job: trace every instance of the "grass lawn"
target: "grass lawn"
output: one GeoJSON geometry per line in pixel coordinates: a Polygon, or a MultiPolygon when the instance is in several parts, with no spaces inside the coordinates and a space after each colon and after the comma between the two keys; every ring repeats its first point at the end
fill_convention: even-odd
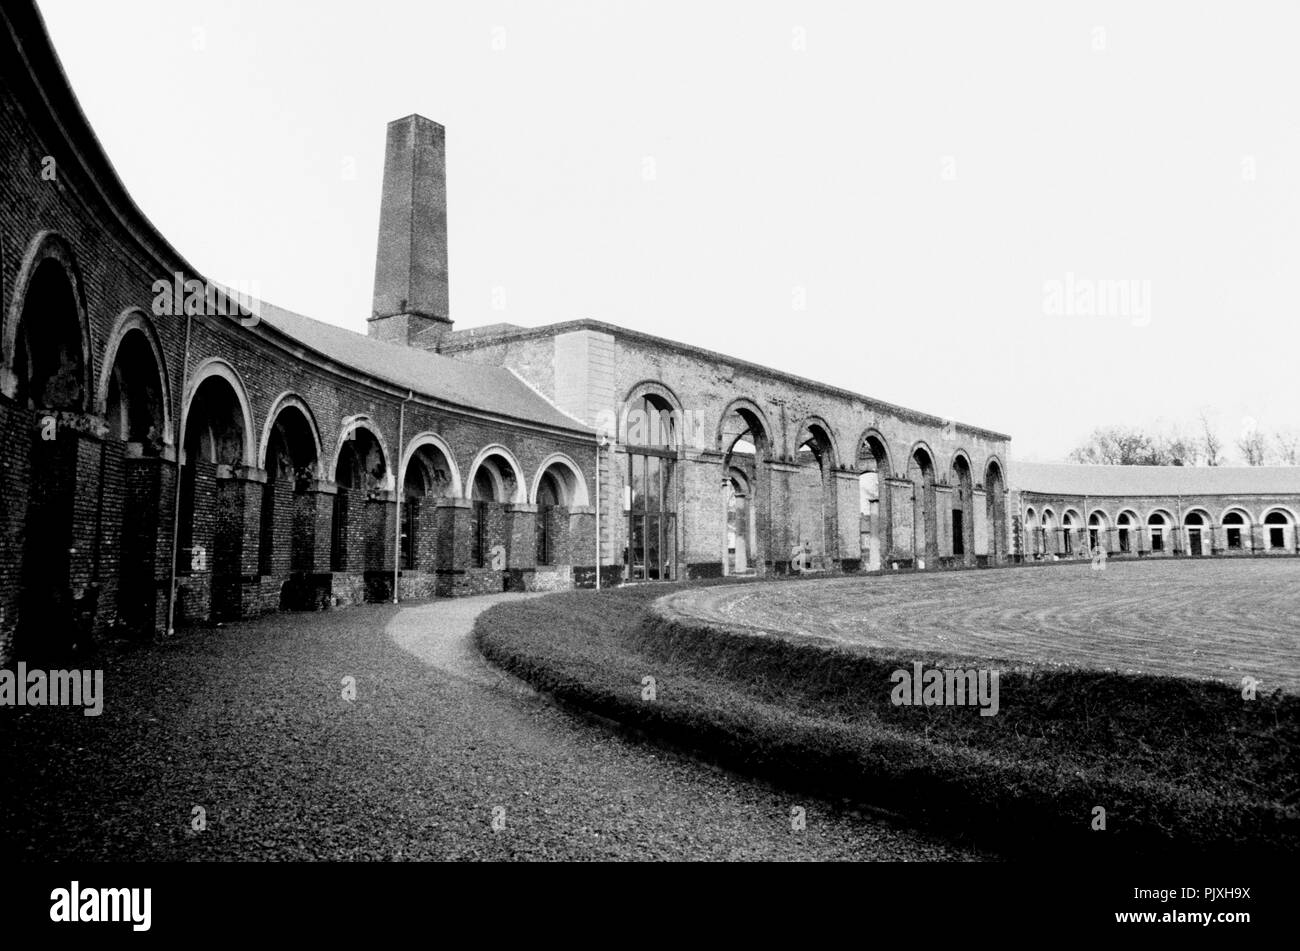
{"type": "MultiPolygon", "coordinates": [[[[1099,660],[1086,635],[1071,633],[1067,614],[1087,614],[1092,572],[1063,566],[1015,570],[716,586],[640,587],[601,592],[573,592],[494,608],[479,618],[476,639],[488,658],[559,698],[724,763],[801,789],[901,811],[984,849],[1020,854],[1065,848],[1075,855],[1251,850],[1291,852],[1300,846],[1300,697],[1268,688],[1287,669],[1280,630],[1269,637],[1278,656],[1239,669],[1259,670],[1266,689],[1249,702],[1238,687],[1205,679],[1216,663],[1186,662],[1202,679],[1124,672],[1137,664],[1099,660]],[[1015,644],[1030,645],[1002,668],[999,715],[981,718],[974,707],[894,706],[891,673],[920,661],[927,667],[982,665],[1013,654],[1015,644]],[[984,653],[976,632],[950,642],[940,638],[963,628],[928,622],[935,611],[986,617],[1009,611],[995,650],[984,653]],[[745,626],[764,614],[727,613],[726,606],[772,604],[797,634],[781,637],[745,626]],[[997,590],[1052,591],[1076,591],[1067,612],[1053,593],[1036,609],[1020,608],[997,590]],[[653,609],[666,594],[674,602],[723,606],[702,620],[653,609]],[[874,635],[854,644],[842,643],[865,615],[874,635]],[[893,619],[887,631],[863,605],[881,603],[893,619]],[[1106,831],[1092,829],[1098,807],[1106,811],[1106,831]],[[931,632],[913,646],[912,629],[931,632]]],[[[1094,585],[1096,611],[1111,613],[1113,596],[1129,580],[1129,599],[1147,617],[1157,614],[1137,588],[1156,593],[1183,568],[1205,580],[1172,596],[1179,619],[1199,615],[1187,597],[1218,606],[1236,585],[1210,582],[1221,566],[1132,564],[1094,585]]],[[[1289,564],[1221,565],[1222,575],[1294,570],[1289,564]]]]}
{"type": "Polygon", "coordinates": [[[986,659],[1214,679],[1239,685],[1246,675],[1255,678],[1266,692],[1280,686],[1290,692],[1300,690],[1300,559],[1111,562],[1105,571],[1093,572],[1085,565],[1054,565],[1034,569],[837,579],[790,585],[727,586],[684,591],[669,600],[672,610],[720,625],[735,625],[751,631],[826,638],[845,648],[948,653],[986,659]]]}

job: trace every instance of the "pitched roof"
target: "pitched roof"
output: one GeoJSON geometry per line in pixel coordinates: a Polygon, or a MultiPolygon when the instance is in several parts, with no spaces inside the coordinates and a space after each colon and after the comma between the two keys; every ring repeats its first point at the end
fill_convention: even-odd
{"type": "Polygon", "coordinates": [[[1010,480],[1014,489],[1052,495],[1087,496],[1252,495],[1300,494],[1300,467],[1290,466],[1249,467],[1135,466],[1052,464],[1013,462],[1010,467],[1010,480]]]}
{"type": "Polygon", "coordinates": [[[508,369],[500,366],[473,364],[419,349],[387,343],[262,302],[259,313],[262,320],[289,338],[337,362],[375,378],[438,401],[527,422],[594,436],[594,431],[562,411],[508,369]]]}

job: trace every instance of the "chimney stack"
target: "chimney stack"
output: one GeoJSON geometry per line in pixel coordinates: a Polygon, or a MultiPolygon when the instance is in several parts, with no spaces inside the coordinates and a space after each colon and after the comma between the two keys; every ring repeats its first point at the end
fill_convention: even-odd
{"type": "Polygon", "coordinates": [[[373,308],[367,331],[370,336],[393,343],[435,350],[442,336],[453,328],[449,310],[445,156],[445,131],[443,126],[416,114],[388,124],[373,308]]]}

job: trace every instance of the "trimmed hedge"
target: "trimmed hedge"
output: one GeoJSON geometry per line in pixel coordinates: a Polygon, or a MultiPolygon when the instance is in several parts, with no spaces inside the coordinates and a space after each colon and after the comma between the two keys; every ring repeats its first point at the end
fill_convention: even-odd
{"type": "Polygon", "coordinates": [[[655,608],[653,602],[683,585],[572,592],[493,607],[478,619],[475,638],[488,659],[564,702],[644,731],[660,740],[697,751],[724,765],[807,792],[892,809],[986,849],[1014,855],[1066,848],[1071,854],[1251,852],[1293,853],[1300,844],[1300,810],[1297,806],[1300,698],[1278,692],[1245,702],[1237,689],[1218,683],[1064,668],[1038,669],[987,659],[830,648],[803,640],[714,627],[655,608]],[[999,714],[980,718],[977,708],[893,706],[890,675],[916,661],[930,667],[999,668],[999,714]],[[655,677],[657,699],[641,700],[643,677],[655,677]],[[1096,806],[1106,809],[1106,832],[1091,830],[1096,806]]]}

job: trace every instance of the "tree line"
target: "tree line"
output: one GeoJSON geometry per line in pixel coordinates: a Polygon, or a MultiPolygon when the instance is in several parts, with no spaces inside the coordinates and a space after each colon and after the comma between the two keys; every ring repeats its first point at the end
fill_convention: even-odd
{"type": "Polygon", "coordinates": [[[1239,436],[1228,445],[1206,415],[1201,414],[1197,429],[1190,433],[1176,426],[1154,431],[1134,426],[1108,426],[1095,429],[1085,441],[1067,456],[1067,461],[1080,464],[1174,466],[1214,466],[1240,464],[1252,466],[1300,464],[1300,434],[1290,428],[1266,433],[1247,419],[1239,436]]]}

